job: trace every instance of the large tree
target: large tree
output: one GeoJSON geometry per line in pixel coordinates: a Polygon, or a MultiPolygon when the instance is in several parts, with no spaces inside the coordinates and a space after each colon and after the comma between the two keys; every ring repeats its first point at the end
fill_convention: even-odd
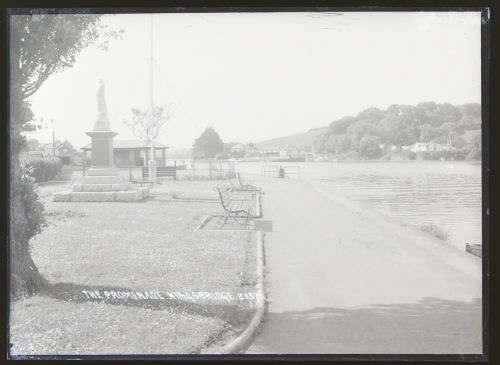
{"type": "Polygon", "coordinates": [[[33,129],[33,114],[30,108],[29,97],[36,93],[46,80],[53,74],[72,66],[75,62],[77,54],[84,48],[95,42],[100,34],[104,34],[100,47],[106,47],[109,36],[116,37],[119,33],[107,31],[101,21],[101,15],[59,14],[52,14],[50,8],[42,11],[33,10],[27,14],[9,15],[10,53],[10,203],[10,235],[9,239],[10,259],[10,291],[13,298],[23,295],[36,293],[45,282],[30,255],[29,240],[41,231],[44,225],[43,206],[39,200],[34,182],[25,168],[20,165],[18,156],[25,144],[25,140],[21,133],[26,130],[33,129]]]}
{"type": "Polygon", "coordinates": [[[215,130],[211,127],[207,127],[203,133],[195,141],[193,145],[195,157],[212,158],[218,153],[224,151],[224,144],[219,136],[215,130]]]}

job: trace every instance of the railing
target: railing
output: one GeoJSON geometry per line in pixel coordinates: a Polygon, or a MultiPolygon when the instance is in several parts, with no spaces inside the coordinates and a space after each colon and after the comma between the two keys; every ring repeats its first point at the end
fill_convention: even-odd
{"type": "MultiPolygon", "coordinates": [[[[173,166],[164,166],[156,167],[156,175],[158,178],[167,177],[171,177],[175,180],[177,179],[176,172],[176,166],[175,165],[173,166]]],[[[149,167],[142,167],[142,176],[143,180],[147,180],[149,177],[149,167]]]]}
{"type": "Polygon", "coordinates": [[[235,177],[235,161],[226,161],[204,160],[196,160],[192,159],[190,163],[186,165],[186,169],[184,171],[185,179],[199,180],[230,179],[235,177]]]}
{"type": "MultiPolygon", "coordinates": [[[[157,166],[157,172],[161,170],[166,173],[167,169],[170,175],[175,167],[175,176],[176,180],[212,180],[231,179],[236,177],[235,172],[235,163],[232,161],[196,160],[180,159],[178,160],[168,160],[166,166],[157,166]]],[[[119,167],[117,168],[120,174],[126,179],[133,181],[143,180],[143,166],[136,166],[132,167],[119,167]]],[[[149,171],[145,171],[145,178],[149,179],[149,171]]]]}
{"type": "Polygon", "coordinates": [[[269,177],[278,177],[279,171],[279,166],[277,165],[262,165],[261,168],[261,175],[269,177]]]}
{"type": "Polygon", "coordinates": [[[279,165],[275,164],[266,164],[261,166],[261,175],[269,177],[279,177],[280,166],[281,167],[282,167],[284,171],[284,176],[286,177],[290,177],[292,176],[297,178],[300,177],[300,166],[279,165]]]}

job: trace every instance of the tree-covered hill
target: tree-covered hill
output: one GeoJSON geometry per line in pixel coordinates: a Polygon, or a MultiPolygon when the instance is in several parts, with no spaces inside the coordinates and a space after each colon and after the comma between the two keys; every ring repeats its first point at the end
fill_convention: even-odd
{"type": "Polygon", "coordinates": [[[408,146],[418,142],[436,142],[442,144],[450,144],[463,155],[474,160],[480,158],[480,133],[473,133],[474,137],[468,139],[464,137],[472,135],[469,131],[479,131],[481,127],[481,105],[476,103],[470,103],[457,106],[447,103],[423,102],[415,106],[405,105],[392,105],[384,111],[377,108],[369,108],[361,112],[356,116],[348,116],[335,121],[330,124],[327,131],[315,141],[315,149],[320,152],[334,154],[355,154],[362,158],[378,158],[392,149],[400,150],[402,146],[408,146]]]}
{"type": "Polygon", "coordinates": [[[303,133],[299,133],[291,135],[275,138],[268,140],[263,141],[256,143],[256,147],[261,148],[285,148],[291,146],[302,149],[306,150],[310,150],[316,140],[328,131],[329,127],[323,127],[321,128],[315,128],[303,133]]]}

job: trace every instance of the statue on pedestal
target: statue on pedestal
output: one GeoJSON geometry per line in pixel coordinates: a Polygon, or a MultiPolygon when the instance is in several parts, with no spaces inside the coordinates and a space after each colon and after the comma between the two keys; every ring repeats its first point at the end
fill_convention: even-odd
{"type": "Polygon", "coordinates": [[[105,96],[105,85],[102,79],[99,82],[99,88],[97,93],[98,115],[97,120],[94,125],[93,130],[110,130],[110,124],[109,119],[107,114],[107,110],[105,96]]]}
{"type": "Polygon", "coordinates": [[[88,169],[83,177],[72,185],[72,190],[54,194],[54,201],[63,202],[113,202],[118,201],[129,202],[141,200],[149,195],[149,189],[145,188],[134,188],[131,182],[124,179],[114,165],[113,138],[118,134],[111,130],[107,112],[104,89],[104,83],[101,79],[97,95],[98,116],[92,130],[85,133],[91,137],[92,147],[92,152],[91,167],[88,169]]]}

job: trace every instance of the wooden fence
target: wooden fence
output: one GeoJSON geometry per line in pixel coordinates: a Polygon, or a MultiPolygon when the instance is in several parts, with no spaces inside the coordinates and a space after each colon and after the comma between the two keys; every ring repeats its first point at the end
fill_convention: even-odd
{"type": "Polygon", "coordinates": [[[476,256],[481,257],[482,257],[482,245],[476,244],[472,244],[466,243],[466,252],[468,252],[476,256]]]}

